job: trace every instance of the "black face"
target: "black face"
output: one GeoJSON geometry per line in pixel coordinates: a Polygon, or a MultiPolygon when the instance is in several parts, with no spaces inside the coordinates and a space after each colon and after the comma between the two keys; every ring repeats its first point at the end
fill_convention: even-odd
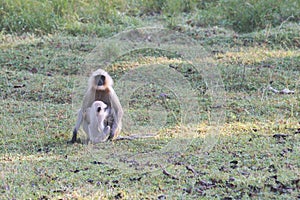
{"type": "MultiPolygon", "coordinates": [[[[98,86],[101,86],[105,84],[105,76],[101,75],[99,78],[98,82],[97,83],[98,86]]],[[[96,80],[97,80],[97,79],[96,78],[96,80]]]]}
{"type": "Polygon", "coordinates": [[[98,107],[97,110],[97,112],[100,112],[101,111],[101,107],[98,107]]]}

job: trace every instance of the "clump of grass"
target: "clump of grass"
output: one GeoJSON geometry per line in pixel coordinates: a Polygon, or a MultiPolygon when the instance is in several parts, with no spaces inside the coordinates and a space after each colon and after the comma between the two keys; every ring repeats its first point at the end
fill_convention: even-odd
{"type": "Polygon", "coordinates": [[[295,0],[290,0],[282,2],[277,2],[276,0],[258,1],[252,0],[245,2],[234,0],[227,1],[221,0],[217,1],[171,0],[164,1],[160,0],[140,1],[135,0],[131,1],[121,0],[105,1],[107,0],[91,0],[75,1],[59,0],[49,1],[43,0],[39,1],[29,0],[14,0],[12,1],[4,0],[0,8],[0,27],[2,32],[9,33],[15,32],[21,34],[25,32],[31,32],[41,34],[63,31],[73,35],[88,34],[95,34],[99,36],[106,36],[129,27],[135,27],[142,23],[138,17],[143,16],[148,16],[153,17],[158,16],[171,27],[175,27],[179,25],[206,26],[218,25],[219,26],[229,27],[238,32],[250,32],[272,26],[276,26],[288,21],[298,21],[300,18],[300,3],[295,0]]]}
{"type": "Polygon", "coordinates": [[[298,21],[300,18],[300,5],[299,1],[294,0],[282,1],[271,0],[263,1],[249,0],[251,1],[241,1],[235,0],[225,1],[221,0],[216,3],[209,4],[207,8],[202,10],[199,10],[195,21],[199,26],[216,25],[230,27],[234,30],[238,32],[251,32],[263,29],[270,26],[277,26],[281,24],[286,21],[298,21]]]}
{"type": "Polygon", "coordinates": [[[55,10],[49,9],[49,8],[53,7],[50,2],[46,1],[35,1],[27,0],[23,1],[19,0],[12,1],[4,0],[2,3],[1,10],[0,14],[1,14],[0,22],[1,30],[9,32],[14,32],[12,31],[21,32],[42,32],[47,31],[45,32],[50,32],[58,28],[58,26],[60,23],[60,18],[56,12],[55,14],[55,10]]]}
{"type": "Polygon", "coordinates": [[[232,26],[233,29],[240,32],[251,32],[256,30],[263,29],[269,26],[277,26],[286,20],[291,20],[295,21],[299,20],[300,16],[300,12],[299,11],[300,7],[300,3],[294,0],[284,1],[285,2],[271,0],[263,1],[256,1],[254,0],[245,2],[241,1],[233,0],[225,3],[230,5],[224,7],[224,13],[228,21],[227,23],[232,26]]]}
{"type": "Polygon", "coordinates": [[[108,1],[102,0],[97,1],[93,0],[75,1],[59,0],[49,1],[43,0],[39,1],[29,0],[17,0],[11,1],[5,0],[0,9],[0,28],[5,32],[11,33],[16,32],[20,34],[26,32],[32,32],[41,34],[52,33],[58,31],[66,31],[71,34],[77,35],[79,34],[94,33],[101,36],[118,31],[124,26],[130,26],[130,24],[136,24],[138,20],[133,20],[126,16],[124,17],[122,13],[127,4],[125,1],[119,0],[108,1]]]}

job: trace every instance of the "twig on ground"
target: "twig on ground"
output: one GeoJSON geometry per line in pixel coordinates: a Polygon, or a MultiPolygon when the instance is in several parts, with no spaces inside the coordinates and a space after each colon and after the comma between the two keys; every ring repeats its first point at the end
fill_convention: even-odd
{"type": "Polygon", "coordinates": [[[270,86],[269,85],[268,90],[270,90],[275,93],[279,93],[279,91],[270,86]]]}
{"type": "Polygon", "coordinates": [[[156,134],[143,134],[141,135],[137,135],[123,136],[119,136],[114,140],[129,140],[140,139],[151,138],[156,136],[156,134]]]}
{"type": "Polygon", "coordinates": [[[269,90],[277,94],[279,93],[280,94],[293,94],[296,92],[292,90],[286,88],[280,91],[276,89],[271,86],[269,86],[268,89],[269,90]]]}
{"type": "Polygon", "coordinates": [[[186,168],[189,172],[190,171],[195,175],[197,175],[198,174],[196,170],[190,165],[186,166],[186,168]]]}
{"type": "Polygon", "coordinates": [[[163,172],[163,174],[173,179],[177,180],[179,179],[175,176],[171,174],[167,171],[165,170],[167,169],[162,168],[163,172]]]}

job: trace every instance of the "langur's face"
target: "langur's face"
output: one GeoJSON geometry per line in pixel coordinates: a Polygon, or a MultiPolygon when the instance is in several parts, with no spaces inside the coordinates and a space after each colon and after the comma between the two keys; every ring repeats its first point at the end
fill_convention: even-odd
{"type": "Polygon", "coordinates": [[[107,105],[104,103],[100,101],[95,101],[97,102],[94,102],[95,109],[98,113],[103,112],[105,112],[107,109],[107,105]]]}
{"type": "Polygon", "coordinates": [[[99,75],[95,77],[95,84],[98,86],[103,86],[105,83],[105,76],[103,75],[99,75]]]}
{"type": "Polygon", "coordinates": [[[96,90],[103,90],[105,89],[105,85],[106,77],[103,75],[99,75],[95,76],[95,86],[94,86],[96,90]]]}

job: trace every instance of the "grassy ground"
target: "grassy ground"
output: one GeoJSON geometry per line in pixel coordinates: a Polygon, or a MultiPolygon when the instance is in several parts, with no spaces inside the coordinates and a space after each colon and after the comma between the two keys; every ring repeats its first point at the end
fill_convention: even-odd
{"type": "MultiPolygon", "coordinates": [[[[163,199],[182,198],[221,198],[225,199],[256,198],[299,198],[299,143],[299,66],[300,54],[296,46],[282,46],[292,39],[296,41],[292,44],[298,45],[299,38],[289,38],[261,43],[260,39],[245,35],[233,36],[229,33],[216,34],[204,39],[199,39],[210,53],[211,61],[220,71],[226,91],[227,100],[225,104],[226,117],[216,138],[210,138],[209,132],[210,126],[209,115],[212,111],[210,97],[205,95],[205,88],[202,77],[194,74],[192,66],[183,62],[179,55],[149,50],[141,50],[122,57],[107,68],[115,79],[117,85],[120,78],[125,72],[142,64],[160,63],[167,68],[171,65],[190,82],[192,86],[199,91],[199,104],[203,110],[201,123],[191,126],[179,124],[176,118],[169,117],[169,125],[159,131],[158,137],[153,138],[111,142],[95,145],[67,145],[75,119],[75,112],[79,104],[74,96],[77,84],[87,79],[80,72],[84,58],[91,52],[99,41],[90,37],[73,37],[58,35],[43,37],[6,37],[2,39],[1,50],[1,137],[1,197],[11,199],[36,198],[40,199],[55,198],[96,198],[101,197],[110,199],[155,198],[163,199]],[[294,90],[294,94],[277,94],[267,89],[269,85],[279,90],[286,88],[294,90]],[[245,37],[252,39],[252,43],[245,45],[245,37]],[[183,139],[191,132],[194,138],[183,139]]],[[[154,85],[149,88],[139,89],[132,96],[130,105],[137,109],[134,119],[143,124],[149,123],[143,109],[148,106],[150,100],[160,102],[154,98],[164,90],[154,85]]],[[[178,115],[183,114],[176,110],[178,104],[176,97],[171,95],[167,105],[171,113],[178,115]]],[[[276,29],[270,31],[276,33],[276,29]]]]}
{"type": "MultiPolygon", "coordinates": [[[[300,111],[300,51],[299,24],[286,22],[277,27],[269,27],[255,32],[239,34],[223,28],[213,27],[203,28],[181,24],[172,28],[190,37],[204,49],[194,49],[195,56],[201,50],[206,52],[199,61],[201,67],[193,65],[190,59],[183,59],[184,51],[165,51],[159,48],[143,48],[125,53],[119,52],[123,46],[114,39],[105,48],[105,58],[110,59],[116,57],[111,64],[105,66],[114,79],[117,91],[125,109],[124,130],[121,135],[156,133],[156,137],[131,140],[120,140],[93,145],[68,144],[86,83],[87,74],[96,65],[88,65],[86,61],[92,53],[98,59],[95,48],[103,43],[104,39],[91,34],[87,36],[72,36],[66,33],[44,34],[38,36],[34,34],[10,35],[3,32],[0,36],[0,89],[1,95],[0,108],[0,147],[0,199],[196,199],[295,199],[300,198],[300,137],[299,115],[300,111]],[[128,100],[123,92],[131,83],[124,81],[124,77],[135,77],[137,82],[141,80],[145,82],[134,89],[128,100]],[[220,72],[221,94],[210,81],[215,80],[216,76],[209,77],[207,71],[220,72]],[[186,106],[196,104],[197,110],[192,110],[186,115],[183,110],[186,106]],[[189,115],[197,118],[195,123],[190,123],[189,115]],[[292,94],[280,94],[284,88],[292,94]],[[137,71],[139,75],[147,74],[150,76],[133,76],[137,71]],[[218,98],[214,93],[225,95],[218,98]],[[186,95],[183,99],[178,91],[186,95]],[[151,81],[151,75],[158,78],[151,81]],[[182,90],[182,83],[188,86],[182,90]],[[173,86],[166,79],[171,79],[173,86]],[[280,92],[273,92],[270,87],[280,92]]],[[[150,37],[144,38],[135,31],[123,38],[141,38],[143,44],[155,39],[150,37]]],[[[144,7],[146,12],[148,7],[155,8],[154,0],[144,7]]],[[[180,49],[180,42],[174,41],[173,46],[180,49]]],[[[85,134],[80,131],[79,137],[84,140],[85,134]]],[[[151,20],[140,24],[156,23],[151,20]]],[[[162,36],[161,41],[169,39],[162,36]]]]}

